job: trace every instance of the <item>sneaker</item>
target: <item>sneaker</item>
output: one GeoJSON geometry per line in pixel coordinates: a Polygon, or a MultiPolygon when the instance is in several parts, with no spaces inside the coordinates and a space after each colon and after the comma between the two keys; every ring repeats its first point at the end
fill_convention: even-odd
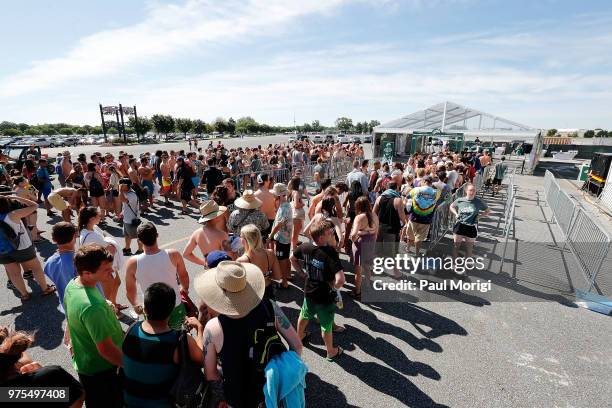
{"type": "Polygon", "coordinates": [[[134,255],[138,255],[143,253],[144,251],[140,249],[138,250],[134,253],[134,255]]]}
{"type": "Polygon", "coordinates": [[[23,272],[23,277],[26,279],[33,279],[33,272],[30,270],[23,272]]]}
{"type": "Polygon", "coordinates": [[[124,256],[131,256],[132,254],[131,249],[129,248],[124,248],[123,251],[122,250],[124,256]]]}
{"type": "Polygon", "coordinates": [[[17,290],[16,286],[9,280],[8,280],[6,285],[7,289],[13,290],[17,290]]]}

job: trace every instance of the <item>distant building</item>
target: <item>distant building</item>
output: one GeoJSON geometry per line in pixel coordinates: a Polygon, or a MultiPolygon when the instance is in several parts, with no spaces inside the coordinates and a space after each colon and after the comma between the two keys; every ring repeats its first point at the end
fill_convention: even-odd
{"type": "Polygon", "coordinates": [[[558,129],[557,131],[557,135],[561,137],[576,137],[573,135],[577,135],[577,137],[584,137],[584,133],[588,130],[587,129],[569,128],[565,129],[558,129]]]}

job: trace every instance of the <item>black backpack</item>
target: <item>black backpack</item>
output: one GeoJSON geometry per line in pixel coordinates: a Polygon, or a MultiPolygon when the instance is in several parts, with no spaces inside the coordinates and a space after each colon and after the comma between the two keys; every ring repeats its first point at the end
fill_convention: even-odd
{"type": "Polygon", "coordinates": [[[258,382],[257,386],[262,389],[266,381],[265,374],[265,368],[269,361],[275,356],[287,351],[287,350],[280,337],[275,325],[275,316],[272,304],[269,300],[264,299],[262,302],[267,318],[265,327],[255,330],[249,350],[248,369],[251,374],[249,377],[258,382]]]}
{"type": "Polygon", "coordinates": [[[188,339],[189,333],[183,329],[179,333],[178,345],[180,360],[180,370],[178,375],[171,390],[171,395],[174,402],[174,407],[183,408],[203,408],[208,406],[210,395],[201,366],[193,362],[190,357],[188,345],[188,339]]]}

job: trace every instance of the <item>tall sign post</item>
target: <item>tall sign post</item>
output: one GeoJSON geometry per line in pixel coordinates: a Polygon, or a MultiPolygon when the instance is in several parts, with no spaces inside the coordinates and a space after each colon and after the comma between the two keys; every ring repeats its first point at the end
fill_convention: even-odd
{"type": "Polygon", "coordinates": [[[116,124],[117,124],[116,128],[118,132],[118,138],[120,139],[122,131],[121,127],[121,123],[119,121],[119,108],[118,110],[115,106],[116,124]]]}
{"type": "MultiPolygon", "coordinates": [[[[140,138],[138,122],[138,118],[135,104],[133,108],[134,113],[135,127],[134,131],[135,130],[137,137],[137,143],[140,143],[140,138]]],[[[144,135],[143,136],[144,138],[144,135]]]]}
{"type": "Polygon", "coordinates": [[[124,118],[124,109],[120,103],[119,105],[119,110],[121,121],[121,130],[123,133],[124,144],[127,144],[127,137],[125,129],[124,118]]]}
{"type": "Polygon", "coordinates": [[[102,105],[103,104],[99,104],[101,119],[102,124],[102,128],[104,136],[105,144],[107,141],[107,133],[105,121],[104,117],[104,113],[102,105]]]}
{"type": "MultiPolygon", "coordinates": [[[[124,143],[127,143],[127,134],[124,121],[126,116],[134,116],[135,128],[138,136],[138,120],[136,112],[136,106],[130,107],[123,107],[121,103],[117,106],[103,106],[99,103],[103,131],[106,144],[107,140],[108,123],[105,119],[105,116],[114,116],[116,121],[115,126],[118,132],[119,138],[123,135],[123,139],[124,143]]],[[[139,136],[137,140],[140,140],[139,136]]]]}

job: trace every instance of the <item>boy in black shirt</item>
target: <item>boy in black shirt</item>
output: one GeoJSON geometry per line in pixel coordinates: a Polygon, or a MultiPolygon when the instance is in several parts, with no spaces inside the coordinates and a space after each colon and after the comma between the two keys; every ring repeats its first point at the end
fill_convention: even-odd
{"type": "Polygon", "coordinates": [[[221,184],[221,183],[225,177],[222,171],[215,166],[215,161],[212,157],[207,160],[208,168],[204,172],[201,182],[206,185],[206,189],[209,196],[210,196],[217,186],[221,184]]]}
{"type": "Polygon", "coordinates": [[[332,361],[343,352],[342,347],[333,347],[333,325],[336,306],[335,301],[336,294],[334,289],[340,289],[346,280],[337,251],[330,245],[334,239],[333,235],[334,227],[332,223],[324,220],[313,225],[311,229],[311,233],[314,243],[303,243],[298,246],[291,257],[291,262],[295,270],[299,273],[306,276],[304,291],[305,295],[297,325],[298,335],[303,338],[306,327],[309,321],[317,316],[321,325],[322,335],[327,351],[327,360],[332,361]],[[305,275],[298,260],[303,260],[306,271],[305,275]]]}

